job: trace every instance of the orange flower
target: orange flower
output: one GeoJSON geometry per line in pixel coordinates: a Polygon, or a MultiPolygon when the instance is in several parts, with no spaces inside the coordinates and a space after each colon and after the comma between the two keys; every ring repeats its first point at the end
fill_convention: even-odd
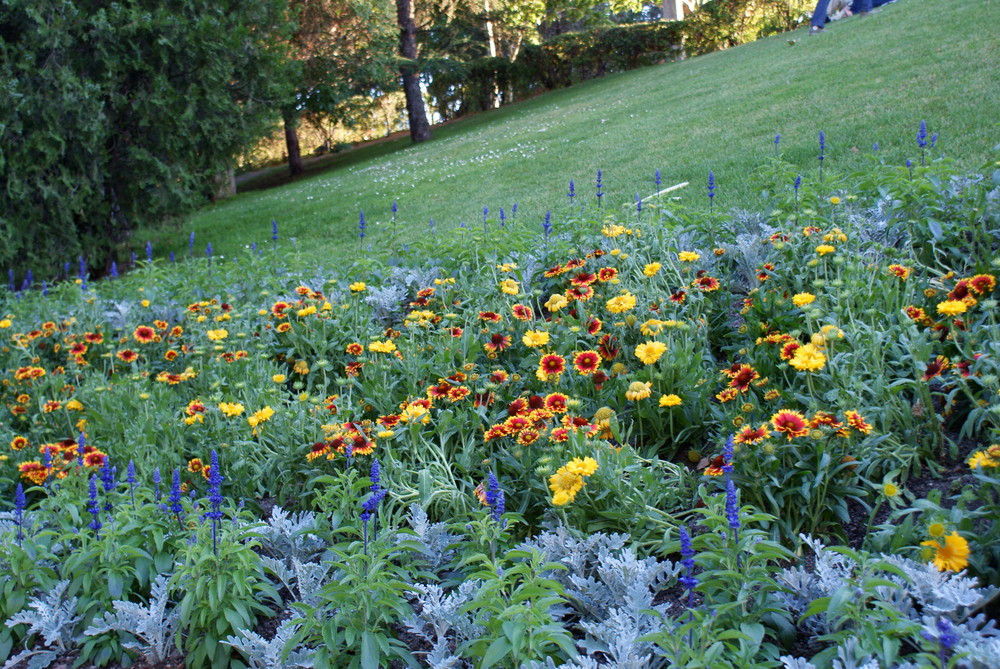
{"type": "MultiPolygon", "coordinates": [[[[718,280],[716,278],[709,276],[703,276],[705,277],[700,277],[695,280],[692,285],[696,288],[704,292],[711,292],[719,289],[720,285],[718,280]]],[[[674,299],[672,295],[670,299],[674,299]]]]}
{"type": "Polygon", "coordinates": [[[132,363],[139,357],[137,353],[128,349],[124,349],[126,350],[119,351],[116,355],[120,360],[126,363],[132,363]]]}
{"type": "Polygon", "coordinates": [[[540,361],[539,368],[542,372],[548,375],[557,375],[563,373],[565,370],[565,359],[561,356],[557,354],[549,354],[542,357],[540,361]]]}
{"type": "Polygon", "coordinates": [[[981,274],[975,276],[968,280],[971,289],[978,294],[984,294],[990,292],[995,289],[997,283],[995,278],[993,275],[985,274],[981,274]]]}
{"type": "Polygon", "coordinates": [[[731,379],[729,387],[735,389],[740,392],[744,392],[748,390],[752,381],[761,378],[759,374],[752,366],[743,364],[739,366],[735,373],[731,375],[731,379]]]}
{"type": "Polygon", "coordinates": [[[509,347],[512,341],[510,336],[497,333],[492,335],[490,341],[484,344],[483,348],[487,351],[493,353],[502,351],[509,347]]]}
{"type": "Polygon", "coordinates": [[[545,396],[545,409],[554,413],[565,413],[567,410],[568,397],[564,394],[555,392],[545,396]]]}
{"type": "Polygon", "coordinates": [[[936,359],[928,363],[925,371],[921,378],[925,381],[928,381],[940,375],[950,367],[949,360],[948,358],[938,355],[936,359]]]}
{"type": "Polygon", "coordinates": [[[858,431],[864,434],[869,434],[872,430],[872,426],[866,422],[864,418],[857,412],[852,410],[844,411],[844,414],[849,426],[858,431]]]}
{"type": "Polygon", "coordinates": [[[742,428],[735,436],[733,441],[737,444],[743,444],[754,445],[759,443],[770,436],[770,432],[766,423],[755,429],[749,425],[742,428]]]}
{"type": "Polygon", "coordinates": [[[37,485],[43,485],[49,475],[49,470],[41,463],[37,461],[30,461],[19,464],[19,470],[21,477],[37,485]]]}
{"type": "Polygon", "coordinates": [[[784,433],[789,441],[793,438],[805,436],[809,434],[809,427],[803,415],[797,412],[788,410],[783,410],[774,414],[771,419],[771,424],[777,432],[784,433]]]}
{"type": "Polygon", "coordinates": [[[575,368],[580,375],[586,376],[594,373],[599,367],[601,359],[600,355],[596,351],[590,350],[585,350],[575,354],[573,362],[575,368]]]}
{"type": "Polygon", "coordinates": [[[146,326],[138,326],[133,333],[134,340],[140,343],[149,343],[155,340],[156,336],[156,332],[152,327],[146,326]]]}
{"type": "Polygon", "coordinates": [[[357,356],[362,355],[364,351],[364,347],[360,343],[354,342],[355,343],[348,344],[345,350],[348,354],[357,356]]]}
{"type": "Polygon", "coordinates": [[[533,319],[533,312],[530,306],[528,306],[521,304],[515,304],[512,308],[513,317],[517,319],[526,322],[533,319]]]}
{"type": "Polygon", "coordinates": [[[598,270],[597,277],[598,281],[603,283],[608,282],[613,280],[617,277],[618,271],[616,268],[609,267],[605,267],[598,270]]]}

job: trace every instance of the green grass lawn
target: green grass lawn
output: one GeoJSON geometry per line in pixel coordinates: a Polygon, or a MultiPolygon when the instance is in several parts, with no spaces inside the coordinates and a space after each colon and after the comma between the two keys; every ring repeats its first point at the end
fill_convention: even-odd
{"type": "Polygon", "coordinates": [[[356,251],[358,214],[363,209],[369,222],[369,239],[377,249],[394,199],[399,202],[399,224],[414,237],[424,234],[432,217],[439,230],[481,223],[484,205],[492,216],[518,203],[518,220],[541,221],[546,210],[563,208],[571,178],[580,197],[593,198],[595,171],[603,169],[607,203],[618,204],[653,192],[654,169],[661,169],[664,186],[690,180],[684,198],[703,197],[708,170],[713,170],[718,184],[717,207],[756,207],[760,198],[751,172],[772,154],[774,133],[781,133],[781,152],[805,172],[815,169],[820,129],[826,133],[828,167],[845,170],[857,165],[878,141],[887,163],[920,158],[914,137],[921,119],[941,137],[933,155],[954,158],[972,170],[995,158],[992,148],[1000,139],[1000,43],[994,32],[1000,21],[1000,0],[900,0],[878,13],[830,24],[824,35],[808,36],[805,28],[723,52],[607,77],[436,128],[433,141],[414,147],[404,138],[346,152],[327,170],[274,189],[253,191],[207,207],[183,222],[183,231],[163,230],[153,240],[159,254],[184,250],[189,232],[195,230],[199,249],[210,241],[218,253],[229,254],[253,242],[269,244],[272,218],[279,222],[283,243],[293,236],[304,253],[330,261],[356,251]]]}

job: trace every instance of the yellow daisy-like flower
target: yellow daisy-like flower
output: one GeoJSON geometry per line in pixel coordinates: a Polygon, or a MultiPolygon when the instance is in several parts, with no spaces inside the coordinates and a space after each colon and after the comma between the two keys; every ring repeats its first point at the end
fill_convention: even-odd
{"type": "Polygon", "coordinates": [[[809,343],[796,349],[789,363],[799,371],[818,371],[824,368],[827,359],[824,353],[813,343],[809,343]]]}
{"type": "Polygon", "coordinates": [[[315,305],[311,305],[297,311],[296,313],[298,317],[305,317],[317,313],[317,309],[315,305]]]}
{"type": "Polygon", "coordinates": [[[606,306],[607,310],[612,313],[622,313],[630,310],[635,307],[637,301],[635,296],[626,291],[626,292],[607,301],[606,306]]]}
{"type": "Polygon", "coordinates": [[[84,411],[85,407],[81,402],[75,399],[72,399],[64,405],[64,409],[71,411],[84,411]]]}
{"type": "Polygon", "coordinates": [[[12,326],[12,321],[9,319],[5,318],[1,320],[0,321],[0,329],[4,329],[9,328],[12,326]]]}
{"type": "Polygon", "coordinates": [[[637,345],[634,352],[636,357],[640,359],[644,364],[649,365],[653,364],[658,361],[663,354],[667,350],[667,346],[663,342],[655,341],[650,341],[637,345]]]}
{"type": "Polygon", "coordinates": [[[560,294],[552,294],[544,305],[550,312],[554,312],[560,310],[568,305],[568,301],[566,297],[560,294]]]}
{"type": "Polygon", "coordinates": [[[953,531],[950,535],[944,537],[943,543],[934,540],[922,542],[921,546],[928,546],[935,549],[935,554],[932,560],[935,566],[941,571],[960,571],[968,565],[968,558],[970,551],[967,540],[960,536],[957,532],[953,531]]]}
{"type": "Polygon", "coordinates": [[[677,394],[673,394],[662,395],[659,401],[659,406],[665,408],[673,407],[678,406],[682,404],[682,400],[677,394]]]}
{"type": "Polygon", "coordinates": [[[286,376],[283,374],[276,374],[272,376],[272,381],[276,383],[284,383],[286,380],[286,376]]]}
{"type": "Polygon", "coordinates": [[[247,419],[249,424],[253,429],[253,434],[257,435],[257,428],[260,424],[269,420],[275,413],[273,409],[269,406],[265,406],[264,408],[256,412],[247,419]]]}
{"type": "Polygon", "coordinates": [[[646,399],[651,396],[651,382],[642,382],[636,381],[631,383],[626,393],[626,399],[630,401],[638,401],[646,399]]]}
{"type": "Polygon", "coordinates": [[[228,337],[228,331],[225,329],[216,329],[214,330],[209,330],[205,333],[211,341],[219,341],[224,339],[228,337]]]}
{"type": "Polygon", "coordinates": [[[397,350],[394,342],[390,339],[388,339],[384,342],[377,341],[369,343],[368,347],[369,351],[385,353],[391,353],[397,350]]]}
{"type": "Polygon", "coordinates": [[[598,468],[598,463],[594,458],[588,457],[583,458],[575,458],[566,464],[564,467],[571,472],[583,476],[591,476],[598,468]]]}
{"type": "Polygon", "coordinates": [[[353,292],[361,292],[365,291],[367,287],[365,283],[360,281],[350,284],[349,289],[353,292]]]}
{"type": "Polygon", "coordinates": [[[573,496],[582,489],[584,483],[582,475],[563,466],[549,478],[549,487],[554,494],[565,493],[573,496]]]}
{"type": "Polygon", "coordinates": [[[899,495],[899,487],[890,482],[884,484],[882,491],[884,495],[888,498],[894,498],[899,495]]]}
{"type": "Polygon", "coordinates": [[[816,247],[815,252],[821,256],[831,253],[835,252],[835,247],[830,245],[824,244],[816,247]]]}
{"type": "Polygon", "coordinates": [[[661,268],[661,264],[657,262],[653,262],[645,265],[643,272],[646,277],[652,277],[658,273],[661,268]]]}
{"type": "Polygon", "coordinates": [[[928,534],[933,538],[938,538],[942,537],[946,533],[946,529],[943,523],[937,522],[932,522],[928,527],[928,534]]]}
{"type": "Polygon", "coordinates": [[[995,460],[985,451],[977,451],[971,455],[967,462],[968,466],[972,469],[992,468],[997,467],[999,463],[995,460]]]}
{"type": "Polygon", "coordinates": [[[301,375],[306,375],[311,371],[307,362],[303,360],[300,360],[295,363],[293,370],[294,372],[301,375]]]}
{"type": "Polygon", "coordinates": [[[815,300],[815,296],[812,294],[807,292],[795,294],[792,298],[793,303],[798,307],[802,307],[806,305],[810,304],[815,300]]]}
{"type": "Polygon", "coordinates": [[[836,205],[840,203],[841,199],[836,196],[832,196],[829,200],[831,204],[836,205]]]}
{"type": "Polygon", "coordinates": [[[244,406],[240,403],[233,403],[221,402],[218,406],[221,411],[228,417],[233,417],[241,415],[244,411],[244,406]]]}
{"type": "Polygon", "coordinates": [[[530,348],[545,346],[550,341],[550,336],[548,332],[544,331],[535,331],[529,330],[522,336],[522,343],[526,346],[530,348]]]}
{"type": "MultiPolygon", "coordinates": [[[[695,252],[687,251],[682,251],[678,253],[678,260],[682,262],[694,262],[700,259],[700,254],[695,252]]],[[[719,252],[715,255],[721,255],[719,252]]]]}
{"type": "Polygon", "coordinates": [[[947,300],[937,304],[937,313],[946,316],[955,316],[967,312],[968,305],[964,301],[958,300],[947,300]]]}
{"type": "Polygon", "coordinates": [[[565,491],[559,491],[554,494],[551,501],[554,506],[564,506],[574,501],[575,495],[565,491]]]}
{"type": "Polygon", "coordinates": [[[499,286],[502,292],[509,295],[519,295],[520,289],[518,282],[513,279],[508,278],[500,282],[499,286]]]}

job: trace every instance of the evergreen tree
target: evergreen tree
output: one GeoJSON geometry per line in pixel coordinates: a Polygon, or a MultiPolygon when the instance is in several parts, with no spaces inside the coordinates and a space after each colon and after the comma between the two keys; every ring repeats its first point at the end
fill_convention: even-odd
{"type": "Polygon", "coordinates": [[[98,272],[123,252],[136,227],[156,224],[201,204],[216,189],[214,177],[232,167],[233,157],[267,130],[278,102],[288,96],[284,53],[270,45],[283,44],[286,16],[284,0],[59,0],[0,0],[0,206],[0,267],[13,267],[21,276],[31,267],[37,276],[52,276],[63,261],[82,254],[98,272]]]}

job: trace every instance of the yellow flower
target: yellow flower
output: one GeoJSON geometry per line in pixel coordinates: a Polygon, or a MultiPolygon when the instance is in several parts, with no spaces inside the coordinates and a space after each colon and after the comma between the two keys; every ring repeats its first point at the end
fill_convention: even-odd
{"type": "Polygon", "coordinates": [[[998,466],[998,462],[989,456],[989,454],[985,451],[977,451],[968,459],[967,464],[971,469],[984,468],[993,468],[998,466]]]}
{"type": "Polygon", "coordinates": [[[638,401],[646,399],[651,396],[651,382],[642,382],[636,381],[631,383],[626,393],[626,399],[630,401],[638,401]]]}
{"type": "Polygon", "coordinates": [[[822,256],[827,254],[835,252],[835,247],[828,245],[824,244],[816,247],[815,250],[816,253],[822,256]]]}
{"type": "Polygon", "coordinates": [[[937,306],[937,313],[947,316],[955,316],[964,313],[968,307],[964,301],[958,300],[949,300],[941,302],[937,306]]]}
{"type": "Polygon", "coordinates": [[[612,313],[622,313],[635,307],[636,303],[636,297],[626,291],[622,295],[609,299],[606,304],[607,310],[612,313]]]}
{"type": "Polygon", "coordinates": [[[565,491],[559,491],[554,494],[551,501],[554,506],[563,506],[574,501],[575,495],[565,491]]]}
{"type": "MultiPolygon", "coordinates": [[[[688,251],[683,251],[678,253],[678,259],[682,262],[692,262],[696,261],[701,258],[699,253],[688,251]]],[[[719,252],[715,255],[721,255],[719,252]]]]}
{"type": "Polygon", "coordinates": [[[523,336],[522,341],[525,346],[532,348],[544,346],[549,343],[550,336],[548,332],[544,331],[535,331],[529,330],[523,336]]]}
{"type": "Polygon", "coordinates": [[[928,534],[933,538],[939,538],[943,536],[946,530],[944,524],[937,522],[932,522],[928,527],[928,534]]]}
{"type": "Polygon", "coordinates": [[[519,294],[520,290],[519,284],[513,279],[508,278],[500,282],[499,286],[500,286],[502,292],[509,295],[515,295],[519,294]]]}
{"type": "Polygon", "coordinates": [[[575,472],[564,466],[549,478],[549,488],[554,493],[553,504],[558,505],[563,505],[572,502],[576,495],[582,488],[584,484],[583,478],[580,474],[575,472]]]}
{"type": "Polygon", "coordinates": [[[65,410],[78,411],[84,411],[84,406],[78,399],[72,399],[64,405],[65,410]]]}
{"type": "Polygon", "coordinates": [[[643,272],[646,277],[651,277],[658,273],[661,268],[661,263],[655,262],[645,265],[643,272]]]}
{"type": "Polygon", "coordinates": [[[960,571],[967,566],[970,552],[967,540],[960,536],[957,532],[953,532],[945,538],[943,544],[936,541],[926,541],[921,543],[922,546],[928,546],[936,549],[932,562],[941,571],[960,571]]]}
{"type": "Polygon", "coordinates": [[[224,339],[228,337],[228,331],[225,329],[217,329],[215,330],[208,330],[206,334],[211,341],[219,341],[224,339]]]}
{"type": "Polygon", "coordinates": [[[218,406],[221,411],[228,417],[233,417],[241,415],[244,411],[244,406],[239,403],[233,403],[221,402],[218,406]]]}
{"type": "Polygon", "coordinates": [[[302,360],[298,360],[293,367],[293,371],[301,375],[306,375],[309,373],[310,369],[306,361],[302,360]]]}
{"type": "Polygon", "coordinates": [[[355,282],[349,285],[349,289],[353,292],[361,292],[365,291],[367,286],[364,282],[355,282]]]}
{"type": "Polygon", "coordinates": [[[544,305],[550,312],[554,312],[568,305],[568,301],[566,297],[560,294],[552,294],[544,305]]]}
{"type": "Polygon", "coordinates": [[[893,498],[899,495],[899,488],[894,484],[890,482],[883,485],[883,494],[888,498],[893,498]]]}
{"type": "Polygon", "coordinates": [[[583,476],[591,476],[598,468],[598,464],[596,460],[590,457],[586,457],[584,458],[575,458],[566,464],[564,467],[571,472],[583,476]]]}
{"type": "Polygon", "coordinates": [[[677,394],[673,394],[662,395],[659,401],[659,407],[667,408],[682,405],[682,400],[677,394]]]}
{"type": "Polygon", "coordinates": [[[316,313],[317,309],[315,305],[311,305],[297,311],[297,316],[301,317],[305,317],[316,313]]]}
{"type": "Polygon", "coordinates": [[[792,298],[793,303],[798,307],[802,307],[806,305],[810,304],[815,300],[815,296],[812,294],[807,292],[795,294],[792,298]]]}
{"type": "Polygon", "coordinates": [[[150,305],[150,301],[147,299],[145,299],[141,301],[141,306],[147,309],[150,305]]]}
{"type": "Polygon", "coordinates": [[[634,352],[636,357],[646,365],[655,364],[667,349],[666,344],[658,341],[651,341],[637,345],[634,352]]]}
{"type": "Polygon", "coordinates": [[[286,376],[283,374],[276,374],[272,376],[272,381],[276,383],[284,383],[286,380],[286,376]]]}
{"type": "Polygon", "coordinates": [[[4,318],[6,319],[4,319],[0,320],[0,329],[3,329],[10,328],[12,324],[12,320],[4,318]]]}
{"type": "Polygon", "coordinates": [[[832,196],[829,200],[831,204],[836,205],[840,203],[841,199],[836,196],[832,196]]]}
{"type": "Polygon", "coordinates": [[[388,339],[384,342],[377,341],[369,343],[368,347],[369,351],[385,353],[391,353],[397,350],[394,342],[390,339],[388,339]]]}
{"type": "Polygon", "coordinates": [[[796,349],[789,363],[799,371],[820,371],[825,365],[826,361],[826,357],[814,343],[809,343],[796,349]]]}
{"type": "Polygon", "coordinates": [[[265,406],[264,408],[256,412],[247,419],[250,426],[253,427],[253,434],[257,435],[257,428],[259,424],[269,420],[274,414],[274,410],[269,406],[265,406]]]}

